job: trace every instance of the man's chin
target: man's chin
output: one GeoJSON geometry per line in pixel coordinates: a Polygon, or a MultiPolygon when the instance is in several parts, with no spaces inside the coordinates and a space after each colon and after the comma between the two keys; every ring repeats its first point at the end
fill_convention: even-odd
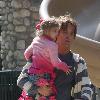
{"type": "Polygon", "coordinates": [[[69,48],[70,46],[70,44],[66,44],[66,47],[69,48]]]}

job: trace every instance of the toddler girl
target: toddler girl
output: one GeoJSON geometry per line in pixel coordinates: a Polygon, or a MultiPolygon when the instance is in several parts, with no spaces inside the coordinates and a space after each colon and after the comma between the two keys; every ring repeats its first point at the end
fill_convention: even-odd
{"type": "Polygon", "coordinates": [[[43,100],[47,100],[48,97],[48,100],[55,100],[56,90],[54,83],[54,80],[56,76],[54,72],[54,68],[56,68],[65,72],[65,73],[69,73],[71,71],[67,65],[58,58],[58,47],[56,43],[57,42],[55,42],[59,32],[59,25],[55,18],[51,18],[47,20],[43,20],[36,26],[37,30],[37,32],[36,30],[37,35],[33,40],[31,44],[26,50],[24,53],[26,60],[30,59],[31,56],[32,58],[32,65],[33,66],[29,67],[28,72],[30,81],[32,81],[34,85],[34,91],[28,91],[28,95],[30,96],[34,94],[35,96],[35,100],[42,100],[41,98],[45,98],[43,100]],[[51,98],[53,99],[50,99],[51,98]]]}

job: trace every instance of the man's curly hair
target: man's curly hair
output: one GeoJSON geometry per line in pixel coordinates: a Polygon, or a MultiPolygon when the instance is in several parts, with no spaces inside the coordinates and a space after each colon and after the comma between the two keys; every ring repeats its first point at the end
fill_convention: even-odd
{"type": "Polygon", "coordinates": [[[70,14],[68,15],[66,15],[58,17],[57,21],[58,20],[60,24],[60,29],[64,30],[65,32],[67,29],[68,24],[70,24],[75,27],[74,33],[74,37],[76,37],[77,31],[77,22],[72,18],[70,14]]]}

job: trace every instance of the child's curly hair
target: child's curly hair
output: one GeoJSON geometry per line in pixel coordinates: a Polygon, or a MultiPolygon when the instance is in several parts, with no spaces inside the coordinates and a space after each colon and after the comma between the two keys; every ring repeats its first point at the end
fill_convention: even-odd
{"type": "Polygon", "coordinates": [[[77,22],[72,18],[70,14],[66,15],[58,17],[57,21],[58,20],[60,24],[60,29],[64,30],[65,32],[67,29],[68,24],[70,24],[74,26],[75,28],[74,33],[74,37],[76,37],[77,31],[77,22]]]}
{"type": "Polygon", "coordinates": [[[40,27],[38,31],[37,29],[37,32],[36,32],[38,36],[45,34],[45,32],[43,31],[48,30],[54,27],[59,27],[59,24],[55,17],[52,17],[46,20],[44,20],[40,23],[40,27]]]}

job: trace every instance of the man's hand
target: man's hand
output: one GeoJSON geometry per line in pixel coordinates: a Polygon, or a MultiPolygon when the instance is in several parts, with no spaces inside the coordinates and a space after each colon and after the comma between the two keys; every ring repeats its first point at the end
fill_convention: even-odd
{"type": "Polygon", "coordinates": [[[52,92],[52,88],[48,85],[40,87],[39,86],[38,91],[39,93],[44,96],[49,96],[52,92]]]}
{"type": "Polygon", "coordinates": [[[27,96],[26,95],[25,100],[33,100],[33,98],[29,96],[27,96]]]}

